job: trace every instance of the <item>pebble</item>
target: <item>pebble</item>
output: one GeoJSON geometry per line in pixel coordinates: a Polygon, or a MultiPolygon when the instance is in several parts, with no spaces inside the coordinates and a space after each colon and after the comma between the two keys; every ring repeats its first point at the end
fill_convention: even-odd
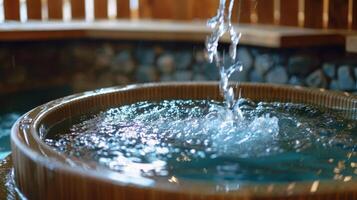
{"type": "Polygon", "coordinates": [[[292,76],[289,81],[288,83],[292,85],[303,86],[303,82],[300,78],[296,76],[292,76]]]}
{"type": "Polygon", "coordinates": [[[125,50],[123,51],[122,51],[115,56],[111,64],[111,68],[114,72],[118,72],[122,73],[126,75],[130,75],[135,71],[136,67],[136,66],[133,59],[131,54],[130,51],[125,50]]]}
{"type": "Polygon", "coordinates": [[[326,76],[325,78],[323,71],[319,69],[310,74],[306,79],[306,84],[311,87],[320,88],[325,88],[327,87],[327,83],[326,76]]]}
{"type": "Polygon", "coordinates": [[[285,67],[281,66],[278,66],[273,69],[266,75],[266,79],[269,83],[273,83],[282,84],[287,83],[288,79],[288,75],[286,70],[285,67]]]}
{"type": "Polygon", "coordinates": [[[264,54],[257,56],[255,62],[255,69],[258,74],[263,75],[267,72],[273,67],[274,63],[273,59],[272,58],[269,54],[264,54]]]}
{"type": "Polygon", "coordinates": [[[174,57],[170,54],[164,54],[160,56],[157,61],[157,65],[159,69],[159,71],[163,74],[170,74],[174,72],[175,70],[175,61],[174,57]]]}
{"type": "Polygon", "coordinates": [[[334,77],[335,79],[336,73],[336,65],[329,63],[324,63],[323,66],[323,70],[326,76],[333,79],[334,77]]]}
{"type": "Polygon", "coordinates": [[[237,56],[238,60],[240,60],[242,62],[245,69],[248,70],[252,68],[254,63],[254,59],[253,57],[247,48],[241,47],[243,48],[238,48],[237,52],[237,56]]]}
{"type": "Polygon", "coordinates": [[[176,52],[175,55],[175,60],[176,68],[179,70],[185,70],[189,68],[193,60],[193,56],[191,51],[184,51],[182,52],[176,52]]]}
{"type": "Polygon", "coordinates": [[[193,75],[191,71],[186,70],[184,71],[177,71],[174,75],[176,81],[191,81],[193,77],[193,75]]]}
{"type": "Polygon", "coordinates": [[[136,60],[137,60],[139,64],[144,65],[154,65],[155,61],[155,57],[156,57],[155,51],[149,48],[138,48],[135,53],[136,60]]]}
{"type": "Polygon", "coordinates": [[[250,72],[249,77],[250,81],[255,82],[264,82],[264,77],[260,74],[258,73],[254,70],[250,72]]]}
{"type": "Polygon", "coordinates": [[[344,90],[356,90],[356,83],[352,75],[352,71],[351,71],[349,66],[345,65],[344,66],[340,66],[338,69],[338,83],[339,89],[344,90]]]}
{"type": "Polygon", "coordinates": [[[307,75],[313,70],[317,68],[318,68],[319,62],[319,61],[316,57],[307,55],[294,55],[296,56],[292,56],[288,61],[288,73],[289,73],[293,75],[305,76],[307,75]]]}
{"type": "Polygon", "coordinates": [[[136,80],[139,82],[154,82],[158,80],[158,74],[156,70],[153,66],[147,65],[140,65],[136,73],[136,80]]]}

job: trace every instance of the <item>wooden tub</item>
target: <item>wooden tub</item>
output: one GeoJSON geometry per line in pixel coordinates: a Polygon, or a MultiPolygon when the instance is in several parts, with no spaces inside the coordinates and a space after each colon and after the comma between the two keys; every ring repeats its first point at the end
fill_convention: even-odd
{"type": "MultiPolygon", "coordinates": [[[[226,190],[219,190],[213,183],[197,182],[182,180],[172,183],[162,179],[155,179],[153,184],[148,185],[144,180],[136,180],[115,172],[98,170],[93,166],[78,161],[70,160],[63,155],[53,150],[45,144],[41,138],[51,126],[70,117],[84,115],[92,111],[105,109],[111,107],[147,100],[180,99],[221,99],[218,88],[218,83],[176,83],[136,85],[98,90],[75,95],[54,101],[34,109],[26,114],[13,126],[11,138],[13,152],[12,156],[14,165],[16,182],[21,192],[30,199],[61,199],[65,200],[76,199],[164,199],[172,200],[179,199],[324,199],[357,199],[357,181],[353,179],[347,182],[323,181],[297,182],[286,184],[247,184],[226,190]]],[[[242,96],[253,100],[289,102],[312,104],[324,107],[333,112],[337,111],[342,113],[347,118],[357,120],[357,97],[344,93],[338,93],[322,90],[263,84],[243,84],[236,86],[236,92],[241,91],[242,96]]]]}

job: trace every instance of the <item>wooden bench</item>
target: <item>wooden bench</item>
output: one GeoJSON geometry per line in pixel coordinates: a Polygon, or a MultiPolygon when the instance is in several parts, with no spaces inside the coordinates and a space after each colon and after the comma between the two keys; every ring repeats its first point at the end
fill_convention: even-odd
{"type": "MultiPolygon", "coordinates": [[[[3,0],[4,4],[0,6],[0,41],[38,40],[57,39],[98,38],[148,40],[165,40],[204,41],[209,32],[205,25],[205,21],[210,17],[215,15],[219,0],[95,0],[3,0]]],[[[239,23],[238,29],[243,33],[242,44],[277,48],[284,47],[302,47],[328,45],[345,45],[345,36],[357,33],[357,0],[242,0],[235,3],[234,22],[239,23]],[[238,18],[238,10],[242,11],[238,18]]]]}
{"type": "MultiPolygon", "coordinates": [[[[0,25],[0,41],[17,41],[40,40],[69,39],[87,38],[90,39],[109,39],[132,40],[180,41],[204,42],[207,37],[210,33],[210,31],[203,22],[161,21],[156,21],[141,20],[137,21],[123,20],[115,21],[97,21],[89,23],[81,22],[67,22],[63,23],[55,22],[28,22],[24,24],[14,23],[8,23],[0,25]]],[[[331,45],[345,45],[344,35],[337,31],[311,29],[292,27],[278,27],[266,25],[253,25],[245,24],[237,26],[237,30],[243,33],[241,44],[252,45],[275,48],[288,47],[301,47],[331,45]]],[[[223,38],[223,42],[229,42],[229,36],[223,38]]]]}
{"type": "Polygon", "coordinates": [[[357,36],[349,36],[348,38],[347,36],[346,44],[346,48],[347,52],[353,53],[357,53],[357,36]]]}

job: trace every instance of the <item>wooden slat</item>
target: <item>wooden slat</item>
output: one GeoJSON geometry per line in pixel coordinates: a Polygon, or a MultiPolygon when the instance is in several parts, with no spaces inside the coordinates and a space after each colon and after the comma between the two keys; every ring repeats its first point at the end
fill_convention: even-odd
{"type": "Polygon", "coordinates": [[[329,5],[329,21],[328,26],[329,28],[338,29],[347,29],[348,27],[348,0],[330,0],[329,5]]]}
{"type": "Polygon", "coordinates": [[[272,0],[260,0],[259,2],[258,0],[257,6],[258,22],[260,24],[274,24],[274,1],[272,0]]]}
{"type": "MultiPolygon", "coordinates": [[[[204,22],[196,24],[179,22],[143,21],[130,22],[130,27],[126,22],[114,24],[110,23],[106,29],[104,25],[99,26],[102,28],[96,28],[95,24],[86,33],[88,38],[97,39],[122,39],[137,40],[162,41],[191,41],[204,42],[211,31],[204,22]]],[[[286,27],[251,25],[241,25],[238,30],[242,33],[241,44],[275,48],[285,48],[302,47],[334,45],[345,46],[345,41],[344,36],[334,31],[329,33],[324,30],[315,30],[291,27],[286,27]]],[[[224,42],[230,42],[229,35],[225,35],[221,41],[224,42]]]]}
{"type": "Polygon", "coordinates": [[[49,19],[62,19],[63,14],[62,13],[62,8],[63,4],[62,0],[49,0],[47,1],[48,5],[48,13],[49,19]]]}
{"type": "Polygon", "coordinates": [[[193,19],[199,19],[206,20],[216,15],[219,3],[219,0],[201,0],[199,1],[195,0],[191,0],[191,1],[193,4],[193,11],[192,15],[193,19]],[[204,4],[204,8],[203,10],[203,6],[204,4]]]}
{"type": "Polygon", "coordinates": [[[72,14],[72,18],[75,19],[84,19],[85,17],[85,0],[71,0],[72,14]]]}
{"type": "Polygon", "coordinates": [[[95,18],[98,19],[107,19],[108,17],[108,1],[106,0],[94,0],[94,10],[95,18]]]}
{"type": "Polygon", "coordinates": [[[239,8],[234,12],[237,12],[237,18],[239,19],[239,23],[250,23],[251,21],[251,13],[252,5],[251,0],[238,0],[238,3],[240,3],[240,11],[239,8]],[[239,14],[238,12],[239,10],[239,14]]]}
{"type": "Polygon", "coordinates": [[[130,0],[117,0],[117,18],[129,18],[130,16],[130,0]]]}
{"type": "Polygon", "coordinates": [[[140,17],[145,18],[159,19],[180,20],[190,20],[193,18],[194,6],[193,0],[179,0],[181,1],[173,0],[141,0],[140,3],[140,13],[140,17]]]}
{"type": "Polygon", "coordinates": [[[176,0],[164,0],[166,1],[160,0],[151,0],[151,15],[153,19],[170,19],[174,18],[174,6],[173,4],[178,1],[176,0]]]}
{"type": "MultiPolygon", "coordinates": [[[[181,0],[179,1],[175,0],[171,3],[174,3],[173,12],[174,16],[173,17],[174,20],[192,20],[193,18],[193,14],[195,11],[193,5],[194,4],[193,1],[195,0],[181,0]]],[[[204,6],[205,8],[206,6],[206,5],[204,6]]],[[[203,4],[201,5],[203,6],[203,4]]]]}
{"type": "MultiPolygon", "coordinates": [[[[140,18],[166,19],[181,20],[199,19],[206,20],[215,15],[218,8],[219,0],[199,0],[201,1],[193,0],[179,0],[181,1],[173,0],[167,0],[163,1],[157,0],[140,0],[140,18]]],[[[241,22],[250,22],[250,13],[249,11],[251,7],[250,0],[243,0],[242,5],[241,22]]],[[[232,17],[234,22],[236,22],[238,18],[238,0],[237,0],[234,9],[233,15],[232,17]]]]}
{"type": "Polygon", "coordinates": [[[357,30],[357,0],[353,0],[352,5],[352,9],[351,7],[352,11],[352,24],[351,28],[355,30],[357,30]]]}
{"type": "Polygon", "coordinates": [[[4,0],[4,4],[5,18],[7,20],[18,20],[20,19],[19,4],[19,0],[4,0]]]}
{"type": "Polygon", "coordinates": [[[280,0],[280,25],[291,26],[298,26],[298,6],[299,0],[280,0]]]}
{"type": "Polygon", "coordinates": [[[28,19],[41,19],[41,0],[27,0],[27,11],[28,19]]]}
{"type": "Polygon", "coordinates": [[[86,37],[82,36],[85,34],[81,31],[74,31],[68,30],[70,31],[66,31],[60,30],[62,31],[36,31],[38,32],[32,31],[26,31],[6,32],[0,32],[0,41],[47,41],[54,40],[73,39],[82,39],[86,37]]]}
{"type": "Polygon", "coordinates": [[[305,0],[305,21],[304,23],[305,27],[312,28],[322,28],[323,22],[323,0],[305,0]]]}
{"type": "Polygon", "coordinates": [[[152,14],[151,4],[151,0],[139,0],[139,17],[142,18],[151,18],[152,14]]]}

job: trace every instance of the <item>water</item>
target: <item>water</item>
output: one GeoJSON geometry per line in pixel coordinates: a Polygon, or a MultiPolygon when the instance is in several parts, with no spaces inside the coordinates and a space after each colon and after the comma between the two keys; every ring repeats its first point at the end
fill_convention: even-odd
{"type": "Polygon", "coordinates": [[[236,56],[237,52],[237,46],[239,42],[241,37],[241,33],[237,33],[234,28],[232,24],[232,12],[234,4],[234,0],[230,0],[229,5],[227,10],[226,5],[226,0],[220,0],[219,9],[218,7],[217,15],[208,21],[207,25],[212,29],[212,33],[210,37],[206,40],[206,47],[208,55],[209,62],[214,62],[219,69],[220,75],[220,90],[224,98],[224,101],[227,107],[232,109],[235,116],[242,118],[241,113],[239,109],[234,109],[235,105],[235,97],[233,88],[229,84],[229,78],[236,72],[243,71],[243,66],[241,62],[237,60],[236,56]],[[227,32],[230,36],[231,44],[229,50],[229,54],[230,60],[226,60],[224,55],[222,56],[218,51],[219,41],[227,32]]]}
{"type": "Polygon", "coordinates": [[[11,153],[10,140],[10,136],[11,128],[13,124],[20,116],[20,114],[15,112],[14,113],[10,113],[2,114],[0,116],[0,160],[4,159],[7,156],[11,153]]]}
{"type": "Polygon", "coordinates": [[[163,177],[170,181],[173,177],[178,180],[185,179],[217,183],[236,182],[282,182],[316,180],[353,180],[357,175],[357,122],[345,119],[336,114],[327,113],[322,109],[305,105],[286,103],[257,103],[244,99],[239,99],[236,104],[242,112],[243,120],[235,120],[224,103],[207,100],[178,100],[155,102],[141,102],[116,108],[112,108],[96,114],[66,121],[61,123],[49,130],[45,140],[54,149],[67,155],[74,159],[78,159],[90,163],[97,163],[101,167],[135,177],[163,177]]]}

